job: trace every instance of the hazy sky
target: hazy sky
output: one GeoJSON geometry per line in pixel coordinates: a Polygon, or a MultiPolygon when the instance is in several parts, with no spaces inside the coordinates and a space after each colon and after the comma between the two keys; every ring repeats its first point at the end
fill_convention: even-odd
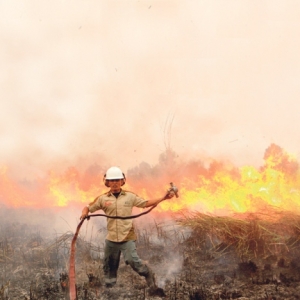
{"type": "Polygon", "coordinates": [[[102,162],[119,165],[126,169],[143,161],[155,163],[168,142],[183,160],[203,156],[229,159],[237,165],[260,164],[265,150],[271,143],[277,144],[293,155],[300,156],[300,103],[300,1],[274,0],[181,1],[75,0],[48,1],[42,0],[12,1],[0,0],[0,100],[0,165],[6,165],[19,172],[20,176],[35,176],[58,162],[60,166],[80,163],[102,162]]]}

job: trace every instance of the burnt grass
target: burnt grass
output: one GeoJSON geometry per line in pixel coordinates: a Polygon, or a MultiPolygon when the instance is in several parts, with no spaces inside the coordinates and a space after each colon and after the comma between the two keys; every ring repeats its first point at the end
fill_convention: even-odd
{"type": "MultiPolygon", "coordinates": [[[[289,239],[285,244],[278,244],[271,253],[256,253],[243,257],[237,254],[235,248],[231,245],[227,245],[208,234],[204,235],[191,229],[176,225],[172,221],[157,223],[153,221],[144,226],[139,226],[137,246],[138,255],[154,270],[159,288],[155,291],[149,290],[144,279],[137,274],[121,260],[116,287],[110,288],[104,287],[102,267],[103,249],[103,239],[89,238],[83,234],[79,235],[76,246],[76,283],[78,300],[89,299],[137,299],[168,299],[172,300],[187,299],[191,300],[208,299],[300,299],[300,267],[298,237],[293,240],[289,239]]],[[[7,222],[1,226],[0,237],[0,299],[49,300],[69,299],[68,292],[68,267],[70,251],[70,245],[74,232],[56,233],[52,235],[46,234],[42,228],[18,222],[7,222]]],[[[105,234],[104,228],[98,228],[94,235],[105,234]]]]}

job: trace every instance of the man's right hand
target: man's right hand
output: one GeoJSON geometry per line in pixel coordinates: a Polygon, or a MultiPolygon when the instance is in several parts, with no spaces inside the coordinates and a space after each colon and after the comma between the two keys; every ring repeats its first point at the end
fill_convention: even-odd
{"type": "Polygon", "coordinates": [[[88,207],[84,207],[83,211],[82,209],[82,215],[81,213],[80,220],[81,220],[85,219],[88,215],[89,214],[89,210],[88,207]]]}

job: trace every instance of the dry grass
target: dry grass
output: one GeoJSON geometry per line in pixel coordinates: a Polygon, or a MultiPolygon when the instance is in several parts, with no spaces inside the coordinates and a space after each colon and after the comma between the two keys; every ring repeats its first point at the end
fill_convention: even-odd
{"type": "Polygon", "coordinates": [[[231,217],[223,216],[216,216],[205,214],[198,212],[188,212],[182,213],[176,217],[177,223],[183,226],[189,227],[193,230],[194,238],[209,239],[214,250],[220,250],[220,245],[223,245],[223,251],[234,249],[238,256],[242,258],[248,258],[271,255],[279,251],[290,251],[291,247],[296,247],[300,241],[300,216],[289,212],[281,212],[273,209],[269,209],[268,213],[260,214],[237,214],[231,217]]]}

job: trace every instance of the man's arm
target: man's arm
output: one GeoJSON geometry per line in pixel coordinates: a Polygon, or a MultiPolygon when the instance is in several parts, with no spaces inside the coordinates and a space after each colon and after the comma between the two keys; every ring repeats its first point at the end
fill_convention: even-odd
{"type": "Polygon", "coordinates": [[[95,203],[96,205],[96,209],[97,207],[96,211],[97,210],[100,209],[99,204],[98,206],[96,202],[100,199],[99,198],[102,196],[100,196],[96,197],[93,201],[93,202],[89,203],[89,205],[85,206],[82,211],[82,213],[80,217],[80,221],[81,220],[87,217],[90,212],[90,207],[92,207],[92,212],[95,211],[95,203]]]}
{"type": "Polygon", "coordinates": [[[171,191],[166,194],[166,195],[161,198],[157,199],[147,200],[147,202],[145,206],[145,207],[149,207],[158,205],[161,202],[165,200],[173,198],[175,194],[173,191],[171,191]]]}

